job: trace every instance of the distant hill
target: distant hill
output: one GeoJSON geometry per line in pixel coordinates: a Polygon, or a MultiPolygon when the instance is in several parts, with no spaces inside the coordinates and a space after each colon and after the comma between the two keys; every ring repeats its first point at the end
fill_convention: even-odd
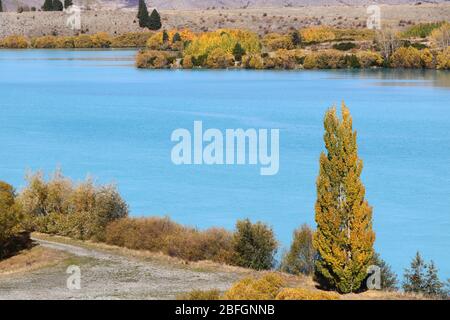
{"type": "MultiPolygon", "coordinates": [[[[317,6],[326,6],[345,5],[354,6],[367,5],[375,3],[384,4],[405,4],[428,3],[450,3],[450,0],[380,0],[376,1],[370,0],[147,0],[148,7],[155,7],[161,9],[210,9],[214,8],[219,9],[254,8],[275,7],[273,8],[288,7],[317,6]]],[[[75,3],[89,4],[90,7],[97,9],[132,8],[137,6],[139,0],[74,0],[75,3]]],[[[45,0],[2,0],[4,9],[8,11],[15,11],[18,6],[26,5],[30,7],[40,8],[45,0]]]]}

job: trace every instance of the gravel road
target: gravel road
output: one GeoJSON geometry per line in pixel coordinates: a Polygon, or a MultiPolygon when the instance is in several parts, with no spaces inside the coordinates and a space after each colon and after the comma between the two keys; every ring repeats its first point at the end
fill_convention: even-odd
{"type": "Polygon", "coordinates": [[[46,268],[23,274],[17,274],[10,276],[0,276],[0,299],[174,299],[178,294],[196,289],[217,289],[224,291],[235,281],[240,278],[238,274],[225,272],[197,271],[179,266],[173,266],[155,261],[149,262],[114,254],[56,242],[34,239],[40,245],[47,248],[64,251],[72,257],[65,264],[46,268]],[[67,286],[67,280],[71,275],[66,272],[69,265],[75,265],[79,267],[81,272],[81,289],[69,290],[67,286]]]}

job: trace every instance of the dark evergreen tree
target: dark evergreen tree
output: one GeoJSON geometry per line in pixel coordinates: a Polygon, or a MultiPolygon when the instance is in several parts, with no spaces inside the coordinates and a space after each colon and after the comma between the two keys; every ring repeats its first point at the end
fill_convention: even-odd
{"type": "Polygon", "coordinates": [[[62,2],[59,0],[53,0],[53,11],[63,11],[64,7],[62,2]]]}
{"type": "Polygon", "coordinates": [[[154,9],[151,14],[149,18],[148,27],[151,30],[159,30],[162,26],[161,22],[161,18],[159,14],[156,9],[154,9]]]}
{"type": "Polygon", "coordinates": [[[42,10],[45,11],[53,11],[53,1],[51,0],[45,0],[44,5],[43,3],[42,10]]]}
{"type": "Polygon", "coordinates": [[[148,10],[146,4],[144,0],[139,0],[139,4],[137,17],[139,21],[139,26],[142,28],[144,28],[148,27],[149,23],[149,17],[148,10]]]}
{"type": "Polygon", "coordinates": [[[431,296],[445,296],[444,289],[443,291],[444,285],[440,280],[438,276],[438,270],[436,266],[433,261],[429,261],[431,262],[427,265],[427,270],[425,278],[424,287],[424,293],[431,296]]]}
{"type": "Polygon", "coordinates": [[[64,8],[66,9],[72,6],[73,5],[73,1],[71,0],[64,0],[64,8]]]}
{"type": "Polygon", "coordinates": [[[2,1],[3,0],[0,0],[0,12],[3,12],[2,1]]]}
{"type": "Polygon", "coordinates": [[[291,33],[291,40],[294,46],[299,46],[302,42],[301,36],[299,32],[297,31],[295,31],[291,33]]]}
{"type": "Polygon", "coordinates": [[[236,61],[240,61],[242,60],[242,56],[245,55],[246,51],[245,50],[238,41],[234,47],[232,52],[236,61]]]}
{"type": "Polygon", "coordinates": [[[169,36],[166,30],[164,30],[162,34],[162,39],[163,43],[169,42],[169,36]]]}
{"type": "Polygon", "coordinates": [[[424,292],[425,282],[425,278],[426,264],[418,251],[415,257],[412,261],[409,269],[405,269],[403,288],[405,292],[416,292],[414,293],[424,292]]]}
{"type": "Polygon", "coordinates": [[[373,259],[372,264],[377,266],[380,267],[381,285],[381,289],[386,291],[393,290],[397,290],[398,288],[398,284],[397,275],[392,271],[391,266],[384,261],[378,253],[375,253],[373,259]]]}
{"type": "Polygon", "coordinates": [[[173,43],[175,43],[179,41],[182,41],[180,34],[177,32],[176,32],[173,37],[172,40],[173,43]]]}

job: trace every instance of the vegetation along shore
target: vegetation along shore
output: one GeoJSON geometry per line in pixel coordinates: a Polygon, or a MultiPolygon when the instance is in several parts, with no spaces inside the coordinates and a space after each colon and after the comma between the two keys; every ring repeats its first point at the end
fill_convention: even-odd
{"type": "MultiPolygon", "coordinates": [[[[204,230],[183,226],[166,217],[130,217],[127,204],[122,198],[115,185],[97,185],[90,179],[76,184],[58,170],[47,180],[41,172],[27,174],[27,186],[18,192],[8,183],[0,182],[0,261],[13,257],[31,245],[30,232],[39,232],[42,243],[55,240],[44,235],[62,236],[77,240],[89,241],[90,245],[103,244],[133,250],[158,253],[190,263],[206,261],[264,272],[238,281],[224,292],[219,290],[194,291],[182,295],[182,299],[339,299],[346,294],[358,294],[367,290],[368,266],[375,265],[381,268],[381,290],[395,292],[399,290],[397,278],[389,266],[374,250],[375,233],[372,227],[372,208],[365,196],[365,189],[360,177],[363,169],[363,161],[358,157],[356,135],[352,127],[352,119],[348,108],[343,104],[340,117],[336,108],[329,108],[324,117],[324,142],[327,149],[320,155],[315,212],[316,229],[304,224],[294,231],[292,243],[289,250],[283,254],[280,262],[275,261],[279,245],[272,227],[263,222],[253,222],[247,219],[237,221],[235,230],[231,231],[216,227],[204,230]],[[318,288],[295,287],[289,280],[289,275],[310,278],[318,288]]],[[[403,276],[402,286],[403,292],[425,298],[448,299],[448,292],[444,282],[439,279],[437,267],[432,261],[426,263],[418,252],[403,276]]]]}

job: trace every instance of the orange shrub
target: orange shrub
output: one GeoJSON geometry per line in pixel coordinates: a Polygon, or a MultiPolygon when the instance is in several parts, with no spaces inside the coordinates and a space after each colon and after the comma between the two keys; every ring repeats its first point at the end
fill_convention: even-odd
{"type": "Polygon", "coordinates": [[[224,300],[274,300],[282,288],[285,284],[285,280],[277,273],[268,273],[259,279],[251,278],[246,278],[234,284],[224,295],[224,300]]]}
{"type": "Polygon", "coordinates": [[[149,38],[153,35],[153,32],[131,32],[129,33],[125,33],[115,37],[111,39],[111,47],[116,48],[139,47],[144,47],[149,38]]]}
{"type": "Polygon", "coordinates": [[[28,48],[29,44],[28,39],[23,36],[9,36],[0,40],[0,48],[20,49],[28,48]]]}
{"type": "Polygon", "coordinates": [[[304,42],[322,42],[335,40],[336,36],[332,28],[323,26],[318,26],[320,27],[311,27],[304,29],[300,31],[302,38],[304,42]]]}
{"type": "Polygon", "coordinates": [[[279,49],[293,49],[294,47],[291,37],[288,35],[283,35],[276,33],[270,33],[265,36],[264,37],[262,41],[263,45],[270,51],[275,51],[279,49]]]}

